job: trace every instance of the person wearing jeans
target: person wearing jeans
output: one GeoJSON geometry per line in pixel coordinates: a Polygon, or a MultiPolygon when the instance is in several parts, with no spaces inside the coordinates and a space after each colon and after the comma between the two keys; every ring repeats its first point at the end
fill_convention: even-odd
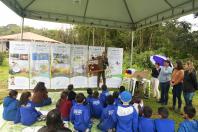
{"type": "Polygon", "coordinates": [[[188,105],[192,106],[192,102],[194,94],[195,94],[195,89],[196,91],[198,87],[197,84],[196,72],[195,70],[192,62],[188,61],[185,65],[184,80],[183,94],[186,105],[187,107],[188,105]]]}
{"type": "Polygon", "coordinates": [[[160,97],[160,93],[158,88],[159,84],[159,79],[158,78],[161,68],[160,70],[160,66],[159,63],[156,63],[154,69],[153,67],[152,72],[151,76],[152,76],[151,80],[151,84],[153,91],[153,96],[155,99],[155,96],[158,100],[160,97]]]}
{"type": "Polygon", "coordinates": [[[164,104],[162,105],[167,105],[168,101],[168,94],[170,86],[170,83],[172,71],[173,70],[171,66],[170,67],[170,62],[169,60],[165,60],[164,62],[164,66],[162,67],[159,75],[159,79],[161,91],[161,97],[159,103],[164,104]]]}
{"type": "Polygon", "coordinates": [[[178,111],[180,111],[182,104],[181,93],[182,95],[183,85],[184,73],[183,66],[181,61],[177,61],[176,64],[176,66],[173,72],[171,82],[171,86],[173,86],[172,92],[173,96],[173,102],[172,109],[175,110],[176,102],[177,98],[178,100],[178,111]]]}

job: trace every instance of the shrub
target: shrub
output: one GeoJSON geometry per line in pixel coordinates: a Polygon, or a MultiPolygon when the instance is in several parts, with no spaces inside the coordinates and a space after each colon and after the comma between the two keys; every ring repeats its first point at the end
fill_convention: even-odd
{"type": "Polygon", "coordinates": [[[2,65],[5,58],[5,54],[1,52],[0,53],[0,65],[2,65]]]}

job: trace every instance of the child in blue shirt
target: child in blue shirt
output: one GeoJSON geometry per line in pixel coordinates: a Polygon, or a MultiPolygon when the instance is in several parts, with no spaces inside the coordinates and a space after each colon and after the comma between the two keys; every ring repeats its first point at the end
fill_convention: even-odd
{"type": "Polygon", "coordinates": [[[89,107],[90,107],[91,116],[95,118],[100,118],[102,113],[103,107],[98,97],[99,96],[99,92],[98,91],[94,91],[93,96],[93,97],[90,101],[89,107]]]}
{"type": "Polygon", "coordinates": [[[20,122],[24,125],[29,126],[36,122],[37,121],[38,121],[42,114],[36,110],[34,106],[31,104],[33,104],[30,100],[31,97],[31,93],[29,92],[26,92],[22,93],[22,94],[20,98],[19,105],[20,107],[18,109],[16,119],[15,118],[15,123],[19,123],[20,122]]]}
{"type": "Polygon", "coordinates": [[[85,97],[83,93],[79,93],[78,95],[77,93],[76,100],[77,104],[72,107],[70,114],[70,120],[73,124],[74,125],[74,129],[78,131],[79,132],[81,132],[90,131],[91,127],[91,123],[90,112],[88,109],[88,107],[83,104],[85,101],[85,97]]]}
{"type": "Polygon", "coordinates": [[[18,100],[16,99],[18,94],[19,93],[15,90],[12,90],[9,92],[9,96],[5,97],[3,101],[3,119],[9,121],[13,121],[15,120],[16,112],[17,114],[18,104],[19,103],[18,100]]]}
{"type": "Polygon", "coordinates": [[[154,120],[150,118],[152,115],[152,109],[148,106],[144,106],[143,109],[142,113],[142,117],[139,117],[139,122],[138,131],[141,132],[155,132],[155,127],[154,120]]]}
{"type": "Polygon", "coordinates": [[[98,125],[98,128],[104,132],[113,131],[115,128],[115,123],[113,119],[113,115],[115,111],[116,107],[114,104],[114,99],[112,95],[109,95],[107,98],[107,107],[103,109],[100,122],[98,125]]]}
{"type": "Polygon", "coordinates": [[[154,123],[155,121],[155,124],[156,132],[174,132],[174,128],[175,124],[173,120],[167,119],[169,115],[169,113],[167,109],[168,108],[163,107],[159,107],[161,108],[158,108],[158,113],[160,117],[160,119],[155,119],[154,123]]]}
{"type": "Polygon", "coordinates": [[[130,92],[126,91],[125,91],[120,94],[120,100],[121,100],[123,104],[120,105],[116,108],[115,113],[113,117],[113,119],[116,123],[116,132],[137,132],[138,130],[138,115],[136,111],[133,106],[132,107],[129,103],[131,102],[132,96],[130,92]]]}
{"type": "Polygon", "coordinates": [[[101,88],[102,88],[102,93],[100,95],[100,100],[104,108],[105,107],[107,106],[106,102],[107,96],[111,95],[110,94],[108,90],[106,85],[103,84],[101,88]]]}
{"type": "Polygon", "coordinates": [[[121,104],[119,97],[119,92],[118,91],[114,91],[113,94],[114,101],[114,105],[117,106],[121,104]]]}
{"type": "Polygon", "coordinates": [[[88,88],[87,91],[88,97],[87,95],[86,102],[89,106],[91,100],[93,97],[93,90],[90,88],[88,88]]]}
{"type": "Polygon", "coordinates": [[[198,122],[197,120],[193,120],[194,116],[195,118],[196,113],[196,109],[194,107],[190,106],[185,106],[184,109],[184,114],[185,112],[184,116],[185,120],[181,123],[180,123],[179,127],[178,132],[197,132],[198,130],[198,122]]]}

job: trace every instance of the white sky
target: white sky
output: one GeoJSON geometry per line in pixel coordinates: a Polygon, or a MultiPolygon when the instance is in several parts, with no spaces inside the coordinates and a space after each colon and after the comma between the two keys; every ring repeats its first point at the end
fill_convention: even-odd
{"type": "MultiPolygon", "coordinates": [[[[20,17],[11,10],[0,1],[0,26],[5,26],[9,24],[14,24],[21,25],[21,17],[20,17]]],[[[70,28],[71,26],[70,24],[66,24],[50,22],[34,20],[29,19],[25,19],[24,23],[26,27],[27,26],[28,26],[41,29],[41,28],[52,29],[63,29],[70,28]]],[[[193,31],[194,31],[198,30],[198,18],[195,19],[192,14],[190,15],[189,15],[179,18],[179,21],[186,21],[192,24],[193,25],[192,30],[193,31]]]]}

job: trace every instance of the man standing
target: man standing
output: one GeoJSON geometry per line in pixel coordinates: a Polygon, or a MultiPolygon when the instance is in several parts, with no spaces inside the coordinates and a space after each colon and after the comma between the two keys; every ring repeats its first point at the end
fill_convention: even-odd
{"type": "Polygon", "coordinates": [[[99,87],[100,81],[101,76],[102,76],[103,84],[106,85],[105,71],[107,67],[108,66],[109,66],[108,60],[106,52],[103,52],[101,57],[100,55],[98,58],[98,62],[99,70],[97,76],[97,87],[99,87]]]}

